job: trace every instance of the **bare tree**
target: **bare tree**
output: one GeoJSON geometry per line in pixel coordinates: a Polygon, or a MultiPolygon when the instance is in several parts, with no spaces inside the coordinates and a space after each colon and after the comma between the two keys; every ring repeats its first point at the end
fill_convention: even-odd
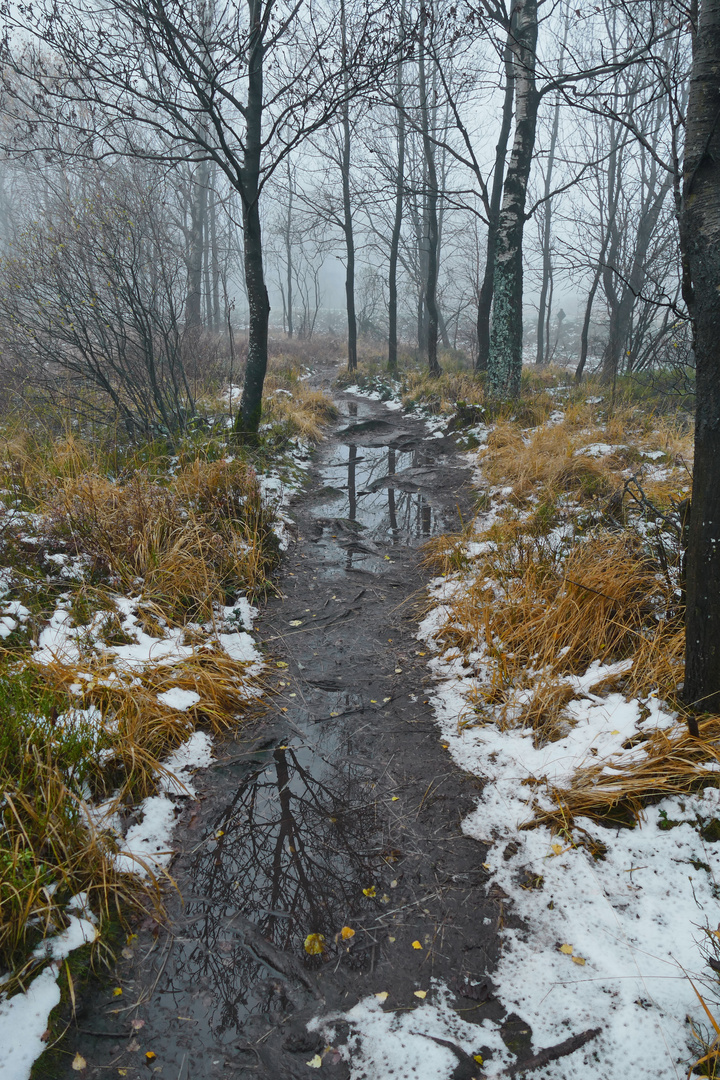
{"type": "Polygon", "coordinates": [[[51,0],[42,0],[32,11],[5,4],[4,79],[7,107],[26,136],[25,144],[56,152],[67,132],[72,134],[74,152],[132,154],[173,162],[191,156],[214,163],[240,195],[242,205],[245,279],[249,306],[248,359],[235,437],[254,437],[259,424],[267,355],[269,308],[264,269],[260,200],[266,181],[297,145],[326,124],[352,95],[371,83],[395,50],[392,9],[381,0],[352,0],[353,46],[337,54],[337,17],[331,6],[307,0],[247,0],[243,10],[230,3],[210,5],[174,0],[113,0],[99,9],[71,0],[60,7],[51,0]]]}

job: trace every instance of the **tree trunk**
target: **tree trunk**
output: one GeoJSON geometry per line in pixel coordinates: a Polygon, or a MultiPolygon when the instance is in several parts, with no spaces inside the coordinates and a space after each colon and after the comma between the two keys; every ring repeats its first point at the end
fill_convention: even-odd
{"type": "Polygon", "coordinates": [[[199,164],[194,184],[194,196],[191,207],[191,226],[188,256],[188,288],[186,302],[185,319],[186,329],[196,329],[202,326],[203,265],[204,261],[209,169],[208,163],[204,161],[199,164]]]}
{"type": "Polygon", "coordinates": [[[516,29],[513,41],[515,80],[515,132],[512,151],[505,179],[502,206],[499,219],[493,283],[493,312],[488,369],[488,387],[492,395],[498,398],[516,397],[519,393],[522,368],[523,237],[527,188],[534,148],[538,103],[535,79],[537,29],[537,0],[517,0],[515,11],[516,29]]]}
{"type": "Polygon", "coordinates": [[[259,203],[260,164],[262,143],[263,83],[263,66],[264,48],[260,18],[262,0],[248,0],[251,31],[248,48],[248,89],[246,115],[247,128],[242,174],[242,202],[245,280],[248,299],[249,317],[248,350],[245,375],[239,411],[233,429],[233,437],[239,441],[255,441],[259,427],[262,407],[262,393],[267,364],[268,330],[270,306],[265,283],[259,203]]]}
{"type": "Polygon", "coordinates": [[[292,339],[294,330],[293,323],[293,289],[292,272],[293,268],[292,259],[292,230],[293,192],[293,181],[291,168],[289,160],[287,164],[288,186],[288,199],[287,212],[284,233],[284,237],[286,256],[286,285],[287,291],[286,314],[286,320],[287,338],[292,339]]]}
{"type": "Polygon", "coordinates": [[[477,351],[475,372],[487,371],[490,344],[490,319],[493,295],[493,282],[498,223],[503,189],[506,157],[513,115],[514,91],[514,74],[512,44],[514,33],[514,5],[511,9],[511,23],[504,55],[505,77],[505,90],[500,131],[496,150],[489,210],[485,270],[478,297],[477,318],[477,351]]]}
{"type": "MultiPolygon", "coordinates": [[[[398,61],[396,86],[397,108],[397,160],[395,210],[390,248],[388,278],[388,369],[394,375],[397,371],[397,266],[403,214],[405,159],[405,144],[406,138],[405,127],[403,73],[402,63],[398,61]]],[[[405,7],[403,2],[401,16],[404,22],[405,7]]]]}
{"type": "Polygon", "coordinates": [[[345,91],[345,98],[342,109],[342,124],[343,140],[341,169],[342,173],[342,190],[344,231],[346,247],[346,280],[345,284],[348,333],[348,371],[352,372],[357,369],[357,322],[355,306],[355,252],[350,185],[350,170],[351,158],[348,90],[349,82],[349,75],[347,71],[347,33],[345,0],[340,1],[340,18],[345,91]]]}
{"type": "Polygon", "coordinates": [[[694,52],[688,109],[683,176],[683,210],[681,222],[681,242],[692,285],[688,298],[693,324],[696,371],[696,407],[695,456],[687,556],[686,661],[684,699],[700,711],[720,712],[720,360],[717,347],[720,340],[720,106],[720,0],[703,0],[694,52]]]}
{"type": "Polygon", "coordinates": [[[536,364],[541,365],[549,363],[549,327],[551,308],[548,298],[548,293],[551,287],[552,265],[551,240],[552,236],[552,202],[550,196],[559,123],[560,101],[555,104],[544,187],[543,220],[542,253],[542,278],[538,309],[536,356],[536,364]]]}
{"type": "Polygon", "coordinates": [[[421,21],[421,51],[419,61],[419,84],[423,145],[427,178],[427,274],[425,290],[425,304],[428,314],[427,349],[429,374],[433,377],[439,377],[441,370],[437,356],[439,318],[436,298],[438,269],[438,216],[437,212],[438,192],[437,173],[435,159],[435,148],[431,138],[425,60],[422,48],[423,35],[425,27],[425,15],[421,21]]]}

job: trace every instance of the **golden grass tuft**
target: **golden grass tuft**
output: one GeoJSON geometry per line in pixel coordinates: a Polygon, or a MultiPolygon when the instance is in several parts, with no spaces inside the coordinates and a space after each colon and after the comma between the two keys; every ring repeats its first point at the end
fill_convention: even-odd
{"type": "Polygon", "coordinates": [[[500,419],[477,458],[491,491],[481,495],[479,517],[458,536],[437,537],[425,547],[427,564],[456,581],[443,626],[435,633],[441,649],[457,652],[476,668],[466,710],[458,722],[464,726],[489,723],[532,728],[539,743],[561,738],[574,722],[569,704],[583,695],[573,677],[584,675],[592,663],[627,662],[619,672],[590,688],[594,696],[614,692],[643,701],[658,696],[681,714],[675,729],[655,733],[622,763],[622,774],[606,774],[603,759],[578,772],[568,790],[552,791],[558,810],[538,817],[566,830],[577,815],[604,818],[619,807],[638,816],[647,800],[689,791],[713,778],[720,753],[713,743],[720,733],[717,718],[703,723],[701,742],[689,738],[676,690],[683,678],[684,636],[679,589],[678,523],[668,524],[689,483],[690,435],[682,426],[634,405],[618,405],[611,417],[576,396],[561,421],[529,430],[518,420],[500,419]],[[582,450],[600,442],[616,449],[596,456],[582,450]],[[662,450],[661,460],[642,455],[662,450]]]}

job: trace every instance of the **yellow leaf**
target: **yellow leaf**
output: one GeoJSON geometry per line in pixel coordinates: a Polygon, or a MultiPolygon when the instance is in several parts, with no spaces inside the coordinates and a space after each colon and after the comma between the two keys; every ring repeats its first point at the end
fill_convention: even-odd
{"type": "Polygon", "coordinates": [[[71,1064],[73,1071],[82,1071],[87,1067],[87,1063],[85,1059],[77,1052],[71,1064]]]}
{"type": "Polygon", "coordinates": [[[620,731],[616,729],[614,730],[612,730],[611,733],[613,735],[619,735],[620,733],[620,731]]]}
{"type": "Polygon", "coordinates": [[[490,864],[485,862],[485,863],[482,864],[483,868],[489,871],[491,870],[491,866],[490,864]]]}
{"type": "Polygon", "coordinates": [[[388,697],[384,697],[383,700],[384,703],[390,702],[392,698],[388,697]]]}
{"type": "Polygon", "coordinates": [[[117,1073],[121,1076],[127,1076],[128,1072],[127,1068],[119,1068],[117,1073]]]}
{"type": "Polygon", "coordinates": [[[325,948],[325,940],[324,935],[315,933],[307,936],[304,943],[305,951],[310,955],[318,955],[323,953],[325,948]]]}
{"type": "Polygon", "coordinates": [[[370,702],[373,703],[377,703],[377,700],[375,699],[370,699],[370,702]]]}
{"type": "Polygon", "coordinates": [[[217,830],[215,837],[218,839],[225,835],[224,830],[217,830]]]}
{"type": "Polygon", "coordinates": [[[566,955],[572,955],[573,949],[572,945],[566,944],[562,944],[560,947],[560,952],[566,955]]]}
{"type": "Polygon", "coordinates": [[[390,556],[386,555],[384,557],[385,560],[390,561],[390,556]]]}
{"type": "Polygon", "coordinates": [[[379,992],[375,994],[376,998],[382,1002],[386,1000],[389,997],[388,992],[382,991],[384,992],[379,992]]]}
{"type": "Polygon", "coordinates": [[[390,898],[388,894],[383,894],[383,895],[380,899],[381,904],[382,903],[386,903],[390,902],[390,898]]]}
{"type": "Polygon", "coordinates": [[[418,950],[422,950],[422,945],[419,940],[417,940],[412,943],[412,947],[418,950]]]}
{"type": "Polygon", "coordinates": [[[559,843],[554,843],[550,846],[552,850],[555,855],[560,855],[563,851],[563,846],[559,843]]]}
{"type": "Polygon", "coordinates": [[[289,625],[295,627],[300,626],[304,625],[303,624],[302,620],[296,619],[298,620],[293,620],[289,622],[289,625]]]}
{"type": "Polygon", "coordinates": [[[355,930],[348,926],[344,926],[341,930],[340,935],[343,940],[347,940],[353,938],[355,935],[355,930]]]}
{"type": "Polygon", "coordinates": [[[398,801],[400,797],[394,796],[392,798],[391,796],[391,801],[398,801]]]}
{"type": "Polygon", "coordinates": [[[306,1062],[306,1065],[313,1068],[320,1068],[322,1065],[322,1059],[320,1055],[316,1054],[311,1060],[306,1062]]]}
{"type": "Polygon", "coordinates": [[[287,663],[282,661],[278,661],[277,663],[276,661],[276,667],[282,669],[287,668],[288,664],[287,663]]]}
{"type": "Polygon", "coordinates": [[[402,673],[402,669],[398,667],[399,668],[395,668],[395,673],[402,673]]]}
{"type": "Polygon", "coordinates": [[[423,999],[427,996],[427,991],[421,990],[416,990],[418,991],[414,991],[414,995],[418,998],[423,999]]]}
{"type": "Polygon", "coordinates": [[[573,955],[571,958],[573,962],[581,966],[585,966],[586,961],[583,957],[573,955]]]}
{"type": "Polygon", "coordinates": [[[390,935],[388,939],[390,943],[394,943],[396,941],[396,937],[390,935]]]}
{"type": "Polygon", "coordinates": [[[113,991],[113,996],[117,997],[122,995],[123,991],[121,987],[115,987],[113,991]]]}
{"type": "Polygon", "coordinates": [[[475,1060],[478,1064],[482,1065],[483,1063],[483,1058],[481,1054],[475,1054],[477,1055],[473,1055],[473,1060],[475,1060]]]}
{"type": "Polygon", "coordinates": [[[155,1060],[157,1055],[152,1051],[147,1051],[145,1055],[146,1060],[147,1062],[151,1062],[155,1060]]]}
{"type": "Polygon", "coordinates": [[[424,652],[418,652],[417,656],[424,656],[427,654],[424,652]]]}
{"type": "Polygon", "coordinates": [[[375,897],[377,891],[375,885],[370,886],[370,887],[363,889],[363,894],[367,897],[375,897]]]}

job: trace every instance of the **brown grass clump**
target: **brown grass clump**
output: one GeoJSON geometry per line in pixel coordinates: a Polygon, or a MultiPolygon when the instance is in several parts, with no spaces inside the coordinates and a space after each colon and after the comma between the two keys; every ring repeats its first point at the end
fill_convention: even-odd
{"type": "Polygon", "coordinates": [[[682,721],[669,730],[652,730],[639,745],[631,761],[602,761],[577,771],[569,788],[551,788],[548,793],[557,802],[557,810],[537,812],[537,822],[561,826],[579,815],[601,820],[611,818],[619,808],[641,820],[645,804],[670,796],[687,794],[709,784],[716,785],[720,763],[720,717],[710,717],[699,723],[700,739],[690,736],[686,725],[682,721]]]}
{"type": "Polygon", "coordinates": [[[90,560],[93,578],[108,580],[117,587],[133,592],[142,580],[144,597],[158,604],[166,617],[176,622],[211,618],[213,605],[238,592],[259,593],[264,587],[272,556],[270,516],[263,506],[254,473],[242,460],[207,463],[197,459],[183,469],[170,487],[153,481],[146,473],[136,472],[125,485],[94,474],[62,480],[45,504],[45,531],[51,543],[90,560]]]}
{"type": "MultiPolygon", "coordinates": [[[[594,696],[618,692],[641,701],[656,695],[683,713],[676,691],[683,675],[684,633],[680,603],[679,503],[689,484],[687,431],[636,406],[618,406],[612,416],[599,417],[597,405],[577,400],[566,408],[564,420],[529,430],[513,420],[498,420],[477,458],[491,490],[482,496],[478,520],[457,537],[439,537],[426,546],[427,563],[457,580],[444,626],[435,634],[442,649],[458,651],[476,669],[462,726],[491,722],[532,728],[539,743],[562,737],[574,722],[570,702],[583,695],[573,677],[584,675],[592,663],[626,662],[612,677],[589,688],[594,696]],[[582,452],[596,444],[608,444],[613,452],[582,452]],[[477,525],[487,515],[485,530],[477,525]]],[[[713,774],[712,724],[708,721],[702,746],[691,741],[680,719],[677,729],[653,734],[623,766],[623,783],[603,772],[604,760],[577,774],[571,789],[552,793],[559,807],[553,823],[567,826],[578,813],[603,818],[618,803],[637,814],[645,800],[690,789],[713,774]]]]}
{"type": "Polygon", "coordinates": [[[299,438],[310,443],[317,443],[322,437],[324,428],[337,417],[338,411],[332,400],[320,390],[314,390],[301,381],[288,382],[270,374],[266,381],[263,405],[263,423],[281,424],[285,432],[290,438],[299,438]]]}

